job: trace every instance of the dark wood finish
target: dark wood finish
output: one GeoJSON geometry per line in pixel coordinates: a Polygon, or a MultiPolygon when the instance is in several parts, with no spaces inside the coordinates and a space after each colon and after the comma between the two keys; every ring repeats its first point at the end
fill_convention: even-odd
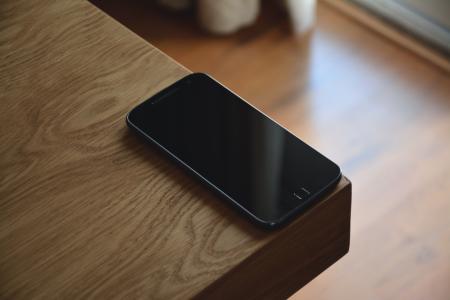
{"type": "Polygon", "coordinates": [[[437,299],[448,300],[450,293],[450,139],[450,77],[448,73],[339,12],[319,0],[317,25],[313,34],[306,37],[291,36],[284,14],[268,2],[257,25],[232,36],[218,37],[203,34],[195,25],[192,17],[161,12],[146,1],[129,0],[125,6],[120,0],[96,1],[97,4],[134,31],[191,69],[208,72],[319,150],[340,164],[346,174],[352,179],[353,188],[351,248],[350,253],[298,292],[293,299],[437,299]]]}
{"type": "Polygon", "coordinates": [[[272,242],[276,247],[268,245],[261,249],[258,253],[234,268],[220,280],[211,285],[199,295],[198,299],[285,299],[293,294],[319,274],[348,252],[350,240],[350,235],[345,233],[350,232],[351,186],[345,178],[332,196],[333,200],[322,202],[318,207],[301,218],[296,220],[290,229],[280,233],[272,242]]]}
{"type": "Polygon", "coordinates": [[[344,178],[337,189],[302,217],[281,230],[269,232],[259,229],[210,193],[200,184],[128,132],[125,125],[125,115],[132,107],[190,72],[87,2],[67,0],[51,1],[8,0],[1,3],[0,34],[0,81],[1,115],[0,138],[0,299],[137,298],[184,299],[200,294],[211,295],[227,287],[248,295],[257,285],[260,273],[285,271],[290,279],[281,281],[275,277],[263,285],[271,287],[271,295],[287,295],[300,287],[348,251],[350,207],[350,183],[344,178]],[[242,273],[254,277],[245,279],[253,285],[243,288],[242,273]]]}

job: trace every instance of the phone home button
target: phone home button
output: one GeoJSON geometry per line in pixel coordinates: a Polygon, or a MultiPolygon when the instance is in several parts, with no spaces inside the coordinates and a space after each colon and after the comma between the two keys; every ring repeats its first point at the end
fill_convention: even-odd
{"type": "Polygon", "coordinates": [[[310,191],[303,187],[299,189],[298,190],[293,192],[293,196],[299,200],[305,201],[303,200],[305,200],[309,197],[310,193],[310,191]]]}

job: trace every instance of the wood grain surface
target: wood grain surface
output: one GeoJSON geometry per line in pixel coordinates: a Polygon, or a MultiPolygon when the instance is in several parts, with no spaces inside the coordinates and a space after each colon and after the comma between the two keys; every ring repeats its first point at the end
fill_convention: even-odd
{"type": "Polygon", "coordinates": [[[261,248],[258,252],[201,292],[198,298],[208,299],[285,299],[292,295],[302,287],[348,252],[350,240],[350,232],[351,186],[345,178],[338,186],[335,192],[331,196],[333,201],[324,201],[314,209],[296,220],[286,229],[278,233],[270,243],[261,248]]]}
{"type": "Polygon", "coordinates": [[[350,183],[344,178],[336,190],[319,205],[284,229],[273,232],[262,231],[254,226],[163,157],[129,133],[125,125],[125,114],[134,106],[159,90],[187,74],[187,70],[87,2],[65,0],[51,1],[7,0],[0,4],[0,173],[0,299],[82,299],[139,298],[182,299],[195,296],[208,298],[224,288],[231,292],[262,296],[251,289],[266,286],[268,295],[287,296],[307,282],[347,252],[349,239],[350,183]],[[273,279],[266,282],[259,280],[285,270],[286,280],[273,279]],[[241,274],[251,275],[245,284],[241,274]]]}
{"type": "Polygon", "coordinates": [[[192,70],[205,70],[339,164],[352,181],[353,186],[351,247],[349,254],[296,293],[293,299],[335,300],[340,299],[418,299],[449,300],[450,290],[450,78],[449,73],[343,14],[323,1],[318,1],[317,22],[313,33],[307,36],[295,36],[290,32],[287,16],[274,4],[278,1],[263,1],[262,14],[255,25],[230,36],[220,37],[204,34],[198,27],[193,16],[189,14],[171,14],[152,5],[150,1],[129,0],[125,6],[121,0],[94,0],[96,4],[141,36],[192,70]]]}
{"type": "MultiPolygon", "coordinates": [[[[352,18],[368,27],[372,30],[384,36],[394,42],[402,46],[446,71],[446,72],[450,72],[450,55],[441,50],[439,50],[425,42],[421,41],[412,35],[389,23],[387,23],[385,19],[378,17],[364,9],[349,1],[329,0],[325,0],[329,4],[344,14],[352,18]]],[[[429,3],[423,2],[424,6],[434,7],[435,3],[429,3]]],[[[399,15],[397,20],[402,20],[403,16],[399,15]]],[[[444,46],[445,42],[441,41],[444,46]]]]}

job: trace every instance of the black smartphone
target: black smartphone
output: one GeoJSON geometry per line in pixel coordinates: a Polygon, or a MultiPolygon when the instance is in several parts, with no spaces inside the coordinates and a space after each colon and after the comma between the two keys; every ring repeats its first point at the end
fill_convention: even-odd
{"type": "Polygon", "coordinates": [[[208,186],[258,224],[271,228],[287,223],[291,218],[303,212],[314,203],[339,181],[341,174],[339,167],[254,107],[215,80],[203,73],[193,73],[173,84],[134,108],[127,116],[126,120],[129,127],[183,166],[208,186]]]}

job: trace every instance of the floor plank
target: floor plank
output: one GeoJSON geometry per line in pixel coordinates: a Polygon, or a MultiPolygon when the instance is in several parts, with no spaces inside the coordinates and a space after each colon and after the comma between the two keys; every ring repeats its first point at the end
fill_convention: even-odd
{"type": "Polygon", "coordinates": [[[318,21],[314,33],[303,37],[291,35],[285,13],[267,3],[257,25],[227,37],[217,37],[203,33],[195,24],[194,18],[188,15],[162,12],[150,3],[134,0],[125,3],[118,0],[95,0],[94,3],[134,31],[192,70],[209,73],[251,102],[310,144],[340,164],[344,172],[353,182],[352,236],[350,253],[296,294],[295,299],[448,299],[450,292],[450,152],[450,75],[337,12],[321,2],[318,8],[318,21]]]}

